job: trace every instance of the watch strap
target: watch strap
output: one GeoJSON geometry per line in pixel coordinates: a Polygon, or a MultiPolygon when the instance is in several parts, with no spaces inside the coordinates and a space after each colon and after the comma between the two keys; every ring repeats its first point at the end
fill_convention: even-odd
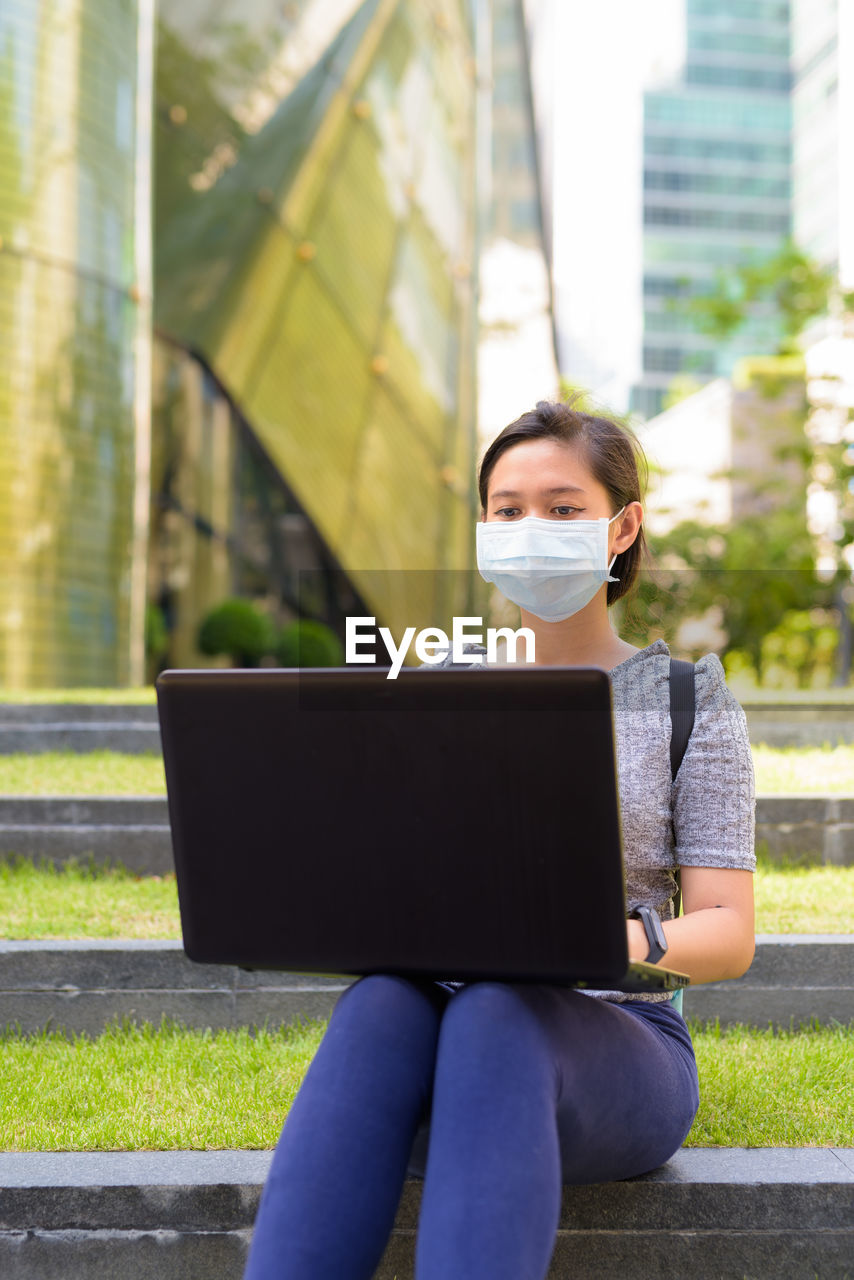
{"type": "Polygon", "coordinates": [[[658,913],[646,906],[640,906],[631,913],[631,918],[640,919],[644,927],[649,949],[645,959],[645,963],[656,963],[667,951],[668,945],[658,913]]]}

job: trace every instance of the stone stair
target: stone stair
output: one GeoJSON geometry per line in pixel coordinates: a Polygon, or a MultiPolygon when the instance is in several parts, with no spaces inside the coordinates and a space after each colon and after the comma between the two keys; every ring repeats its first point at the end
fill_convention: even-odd
{"type": "MultiPolygon", "coordinates": [[[[850,1280],[854,1271],[854,1150],[802,1148],[752,1149],[697,1148],[679,1151],[664,1167],[639,1178],[597,1186],[565,1187],[549,1280],[614,1280],[686,1280],[850,1280]]],[[[6,1280],[89,1280],[118,1276],[130,1280],[240,1280],[260,1193],[271,1157],[267,1151],[0,1154],[0,1271],[6,1280]]],[[[411,1280],[421,1184],[415,1180],[406,1181],[390,1242],[374,1280],[411,1280]]],[[[336,1204],[327,1206],[329,1229],[334,1230],[336,1204]]]]}
{"type": "Polygon", "coordinates": [[[0,703],[0,754],[57,751],[89,752],[95,750],[108,750],[125,753],[160,752],[161,744],[156,705],[88,704],[28,704],[0,703]]]}
{"type": "MultiPolygon", "coordinates": [[[[600,1186],[565,1188],[550,1280],[601,1278],[683,1280],[854,1280],[854,1150],[785,1148],[770,1150],[695,1149],[680,1151],[666,1166],[642,1178],[600,1186]]],[[[7,1280],[90,1280],[121,1275],[126,1280],[239,1280],[270,1152],[0,1153],[0,1274],[7,1280]]],[[[27,1032],[49,1025],[95,1034],[116,1016],[158,1022],[163,1014],[192,1026],[254,1025],[327,1015],[346,981],[293,974],[246,973],[231,967],[193,965],[178,942],[0,942],[0,1024],[17,1023],[27,1032]]],[[[787,1026],[813,1017],[848,1022],[854,1015],[854,935],[761,937],[753,967],[742,980],[691,989],[685,998],[688,1016],[787,1026]]],[[[161,874],[172,866],[167,806],[163,797],[85,799],[0,797],[0,851],[62,862],[73,856],[120,862],[139,874],[161,874]]],[[[0,707],[0,752],[107,749],[130,752],[160,749],[155,707],[86,707],[0,707]]],[[[760,797],[757,814],[757,835],[775,855],[854,865],[854,797],[760,797]]],[[[775,728],[766,705],[748,716],[754,741],[854,741],[854,710],[775,728]]],[[[392,1238],[374,1280],[411,1280],[421,1184],[411,1179],[404,1188],[392,1238]]]]}
{"type": "MultiPolygon", "coordinates": [[[[93,857],[97,862],[120,862],[137,874],[161,874],[173,869],[167,800],[160,796],[71,798],[0,796],[0,855],[14,853],[35,859],[45,858],[60,863],[69,859],[93,857]]],[[[807,796],[767,795],[757,797],[756,837],[773,859],[836,865],[854,865],[854,796],[807,796]]]]}
{"type": "MultiPolygon", "coordinates": [[[[247,972],[231,966],[195,964],[186,958],[180,941],[60,941],[0,942],[0,1026],[17,1025],[28,1034],[48,1026],[97,1035],[110,1020],[125,1018],[159,1023],[164,1016],[192,1027],[232,1028],[240,1026],[279,1025],[301,1018],[327,1017],[348,979],[286,972],[247,972]]],[[[693,987],[685,993],[685,1016],[705,1020],[787,1028],[812,1021],[849,1023],[854,1017],[854,936],[850,935],[760,935],[753,965],[742,979],[693,987]]]]}

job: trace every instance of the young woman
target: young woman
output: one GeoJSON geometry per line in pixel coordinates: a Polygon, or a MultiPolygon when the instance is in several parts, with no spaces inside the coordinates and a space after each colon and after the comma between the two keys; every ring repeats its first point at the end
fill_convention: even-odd
{"type": "MultiPolygon", "coordinates": [[[[470,983],[458,989],[378,975],[357,982],[343,995],[284,1127],[259,1210],[245,1280],[370,1280],[387,1243],[417,1129],[429,1114],[430,1132],[416,1251],[417,1280],[541,1280],[547,1273],[558,1221],[562,1185],[626,1178],[656,1168],[679,1149],[699,1105],[696,1067],[687,1027],[665,992],[639,996],[495,982],[470,983]]],[[[479,569],[521,607],[521,624],[534,630],[537,664],[601,666],[611,675],[630,916],[641,905],[659,913],[668,947],[664,963],[702,982],[738,977],[753,958],[753,772],[743,712],[726,688],[719,660],[711,654],[697,663],[695,724],[677,778],[670,779],[669,652],[662,640],[640,650],[618,637],[610,623],[607,607],[632,588],[644,545],[637,447],[620,425],[562,404],[543,402],[500,434],[485,453],[480,473],[479,569]],[[672,918],[678,867],[684,915],[672,918]],[[540,571],[519,573],[520,556],[540,571]]],[[[645,960],[649,942],[640,919],[626,920],[630,958],[645,960]]]]}

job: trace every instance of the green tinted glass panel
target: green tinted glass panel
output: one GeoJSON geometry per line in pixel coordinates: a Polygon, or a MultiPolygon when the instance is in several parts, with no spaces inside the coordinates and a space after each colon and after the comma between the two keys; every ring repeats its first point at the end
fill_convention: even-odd
{"type": "Polygon", "coordinates": [[[317,248],[319,266],[340,298],[354,325],[360,329],[366,342],[372,343],[376,335],[394,243],[395,218],[389,204],[379,166],[376,134],[368,124],[352,118],[347,125],[334,168],[328,175],[323,206],[315,212],[307,227],[308,236],[317,248]]]}
{"type": "Polygon", "coordinates": [[[133,385],[132,351],[136,317],[133,305],[105,283],[87,280],[80,286],[72,272],[0,252],[0,451],[5,459],[0,478],[0,614],[5,622],[0,635],[0,682],[12,685],[121,683],[127,679],[129,608],[127,590],[133,502],[134,424],[130,391],[133,385]]]}
{"type": "MultiPolygon", "coordinates": [[[[344,550],[345,516],[349,506],[350,487],[366,393],[373,375],[369,372],[369,352],[360,345],[348,323],[309,264],[293,287],[276,346],[270,353],[253,386],[246,389],[245,411],[273,460],[280,466],[324,537],[336,551],[344,550]]],[[[378,520],[385,514],[377,507],[378,520]]]]}
{"type": "Polygon", "coordinates": [[[211,334],[211,360],[226,383],[242,404],[251,394],[257,370],[278,342],[282,314],[287,306],[291,286],[305,270],[305,265],[296,258],[296,243],[270,215],[265,215],[265,225],[258,230],[254,254],[242,264],[242,274],[235,273],[231,283],[232,302],[227,314],[227,323],[220,326],[218,334],[211,334]]]}
{"type": "Polygon", "coordinates": [[[59,7],[9,2],[0,17],[0,451],[4,461],[0,475],[0,684],[26,686],[127,682],[131,670],[130,581],[133,572],[136,354],[147,341],[131,291],[135,279],[138,13],[135,0],[83,0],[59,7]]]}
{"type": "Polygon", "coordinates": [[[439,513],[441,496],[437,462],[408,424],[405,412],[379,387],[370,402],[360,448],[356,476],[357,498],[347,541],[348,560],[355,567],[398,569],[432,569],[436,567],[441,534],[439,513]],[[377,509],[390,513],[392,517],[382,529],[376,526],[377,509]]]}

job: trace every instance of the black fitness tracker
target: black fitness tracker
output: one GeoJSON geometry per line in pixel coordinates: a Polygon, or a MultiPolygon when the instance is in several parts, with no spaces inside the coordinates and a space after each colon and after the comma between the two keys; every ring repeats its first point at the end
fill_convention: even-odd
{"type": "Polygon", "coordinates": [[[658,913],[651,908],[642,905],[632,912],[630,918],[640,919],[644,927],[648,943],[649,950],[645,959],[645,963],[656,963],[668,951],[668,944],[658,913]]]}

